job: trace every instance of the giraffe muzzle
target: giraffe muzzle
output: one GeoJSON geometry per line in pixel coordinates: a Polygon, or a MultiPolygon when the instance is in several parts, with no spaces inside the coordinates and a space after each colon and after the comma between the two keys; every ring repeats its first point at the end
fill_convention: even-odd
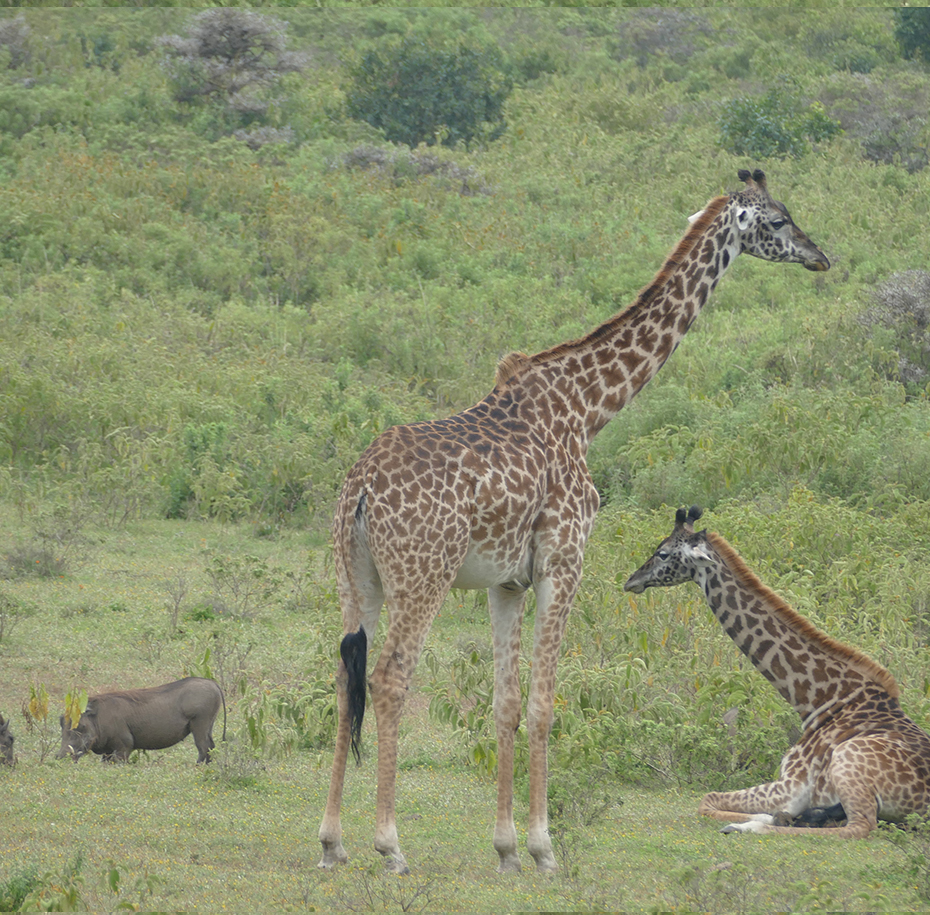
{"type": "Polygon", "coordinates": [[[821,253],[817,259],[806,261],[802,264],[806,269],[817,272],[821,272],[829,270],[831,265],[827,257],[821,253]]]}

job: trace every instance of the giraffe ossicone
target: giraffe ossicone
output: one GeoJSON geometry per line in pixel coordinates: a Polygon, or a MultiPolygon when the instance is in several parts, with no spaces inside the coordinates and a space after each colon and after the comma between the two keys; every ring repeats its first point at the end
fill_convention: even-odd
{"type": "Polygon", "coordinates": [[[722,832],[797,833],[860,839],[876,828],[879,819],[899,821],[912,814],[926,814],[930,805],[930,736],[904,713],[899,702],[899,687],[891,673],[867,655],[824,634],[764,585],[720,534],[693,528],[702,511],[678,509],[673,532],[626,582],[624,590],[639,594],[649,587],[671,587],[691,580],[701,587],[709,606],[727,634],[800,716],[803,733],[783,758],[778,780],[739,791],[707,793],[697,812],[728,823],[722,832]],[[845,819],[845,826],[821,824],[845,819]]]}
{"type": "Polygon", "coordinates": [[[349,859],[343,845],[340,811],[349,752],[358,754],[365,704],[366,661],[384,604],[389,618],[385,639],[368,682],[377,727],[378,757],[375,844],[388,869],[403,874],[408,868],[398,842],[395,809],[398,731],[406,693],[434,618],[451,588],[487,589],[494,658],[494,707],[498,768],[497,811],[493,842],[502,872],[521,870],[513,812],[514,735],[522,718],[518,660],[526,590],[533,587],[536,597],[532,674],[526,706],[530,780],[527,849],[541,872],[557,871],[547,823],[547,744],[552,721],[556,667],[566,620],[580,580],[584,548],[600,501],[585,462],[591,439],[661,368],[692,324],[720,279],[740,253],[823,271],[830,267],[827,257],[793,222],[786,208],[770,196],[763,173],[743,171],[741,190],[711,200],[632,304],[585,336],[530,356],[515,352],[500,362],[494,389],[481,402],[447,419],[392,427],[378,436],[348,473],[338,501],[333,524],[333,556],[345,635],[336,674],[338,721],[330,789],[319,834],[323,850],[320,867],[332,867],[349,859]]]}

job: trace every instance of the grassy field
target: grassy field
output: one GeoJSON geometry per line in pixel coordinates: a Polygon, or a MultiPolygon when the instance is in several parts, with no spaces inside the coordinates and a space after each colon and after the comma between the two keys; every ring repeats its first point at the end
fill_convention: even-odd
{"type": "Polygon", "coordinates": [[[399,823],[413,874],[400,878],[384,875],[371,847],[373,768],[370,764],[350,777],[344,812],[349,866],[331,873],[318,870],[316,831],[325,795],[326,773],[299,756],[269,766],[249,788],[230,788],[192,766],[187,746],[126,766],[21,763],[16,772],[0,774],[4,809],[4,880],[28,867],[53,873],[62,884],[69,867],[81,861],[81,896],[92,911],[114,910],[119,901],[141,902],[146,910],[229,912],[288,910],[501,912],[602,910],[683,911],[913,910],[917,899],[902,870],[902,854],[882,838],[844,845],[817,840],[725,836],[694,814],[699,797],[692,792],[625,789],[621,804],[593,825],[556,836],[563,871],[555,877],[538,877],[531,868],[516,876],[498,876],[491,841],[494,785],[456,767],[439,764],[407,768],[400,774],[399,823]],[[103,882],[113,865],[120,871],[120,893],[113,893],[103,882]],[[157,877],[144,901],[136,885],[157,877]]]}
{"type": "MultiPolygon", "coordinates": [[[[40,3],[0,15],[0,712],[13,721],[19,765],[0,771],[0,901],[8,907],[187,910],[487,911],[619,909],[649,911],[915,910],[930,900],[929,850],[920,832],[838,846],[803,837],[726,837],[694,815],[700,794],[767,781],[797,733],[797,718],[721,632],[695,587],[626,596],[622,583],[670,530],[675,507],[696,502],[760,577],[819,627],[870,654],[899,679],[904,710],[930,730],[930,167],[930,68],[900,44],[901,15],[884,8],[524,9],[261,9],[239,21],[284,39],[296,58],[269,53],[249,96],[205,82],[209,42],[184,64],[174,53],[199,20],[191,9],[42,8],[40,3]],[[587,461],[603,501],[562,651],[550,753],[550,822],[563,870],[554,878],[496,875],[489,623],[484,594],[453,592],[433,626],[407,707],[400,757],[398,824],[412,876],[386,879],[372,848],[375,728],[366,722],[367,759],[349,778],[344,822],[351,866],[331,874],[315,868],[334,717],[333,669],[341,629],[326,539],[335,499],[348,467],[388,425],[449,415],[487,394],[502,354],[539,351],[588,331],[633,300],[709,197],[735,189],[738,168],[758,168],[833,264],[825,275],[740,258],[663,372],[594,441],[587,461]],[[227,692],[229,739],[208,769],[195,767],[191,742],[119,767],[54,760],[66,696],[161,683],[189,674],[215,677],[227,692]],[[442,122],[411,149],[356,111],[365,55],[445,49],[457,35],[507,97],[500,122],[453,146],[442,122]]],[[[517,826],[525,830],[525,733],[518,734],[517,826]]]]}
{"type": "MultiPolygon", "coordinates": [[[[318,871],[318,827],[328,783],[329,750],[325,747],[283,752],[284,744],[270,741],[261,753],[249,750],[244,722],[257,691],[332,676],[331,659],[323,670],[306,669],[335,651],[337,618],[323,549],[306,550],[305,536],[293,533],[270,540],[222,525],[163,521],[131,523],[125,531],[87,533],[65,577],[24,576],[4,583],[3,593],[23,611],[0,645],[0,710],[14,722],[18,767],[0,770],[3,856],[0,865],[0,893],[25,875],[46,905],[81,905],[93,911],[112,911],[125,902],[149,910],[214,912],[288,910],[383,911],[546,911],[622,909],[636,911],[908,910],[918,905],[907,854],[881,836],[843,845],[806,838],[725,836],[695,814],[702,787],[668,778],[642,782],[634,776],[609,783],[610,803],[552,820],[561,874],[540,878],[530,866],[519,876],[498,876],[491,840],[495,786],[491,777],[468,765],[452,732],[429,716],[429,668],[421,665],[403,726],[400,753],[398,825],[413,873],[404,879],[386,876],[372,847],[375,737],[369,721],[364,766],[349,773],[343,823],[351,865],[332,873],[318,871]],[[197,767],[191,740],[166,751],[138,754],[125,766],[104,765],[95,757],[57,761],[58,718],[66,691],[152,685],[202,669],[207,648],[213,673],[227,682],[229,744],[211,768],[197,767]],[[221,606],[208,559],[233,551],[294,575],[274,598],[239,616],[221,606]],[[50,694],[48,720],[29,727],[19,711],[39,684],[50,694]],[[190,585],[180,602],[170,583],[181,577],[190,585]],[[235,686],[240,675],[251,685],[245,694],[235,686]]],[[[451,598],[432,631],[428,649],[448,660],[470,639],[487,639],[486,622],[459,593],[451,598]]],[[[625,568],[640,547],[621,548],[606,523],[596,534],[625,568]]],[[[662,624],[672,605],[643,601],[637,609],[662,624]]],[[[578,611],[590,614],[594,598],[590,587],[578,611]]],[[[517,829],[525,829],[525,805],[518,796],[517,829]]],[[[594,551],[594,578],[600,572],[600,551],[594,551]]]]}

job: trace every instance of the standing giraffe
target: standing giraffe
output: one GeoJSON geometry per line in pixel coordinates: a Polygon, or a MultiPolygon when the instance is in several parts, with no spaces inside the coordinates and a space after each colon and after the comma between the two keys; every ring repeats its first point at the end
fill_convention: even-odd
{"type": "Polygon", "coordinates": [[[831,639],[798,614],[754,575],[733,548],[718,534],[704,530],[695,533],[693,523],[703,514],[699,508],[678,509],[673,533],[661,543],[651,558],[629,578],[623,589],[639,594],[649,587],[667,587],[694,580],[703,590],[707,601],[725,632],[802,718],[802,735],[783,758],[779,780],[739,791],[707,793],[701,802],[698,813],[729,822],[722,832],[799,833],[862,839],[876,827],[878,819],[901,820],[910,814],[926,812],[930,803],[930,737],[901,711],[896,679],[884,668],[858,650],[831,639]],[[844,826],[811,829],[792,825],[775,825],[825,809],[821,816],[848,820],[844,826]]]}
{"type": "Polygon", "coordinates": [[[526,589],[534,588],[537,600],[531,680],[526,710],[530,776],[528,850],[541,872],[557,871],[547,826],[547,744],[552,721],[555,674],[565,623],[581,577],[583,552],[600,501],[584,458],[591,439],[655,374],[677,346],[727,268],[742,251],[769,261],[801,263],[810,270],[827,270],[830,262],[769,194],[763,172],[741,170],[745,189],[710,201],[632,305],[584,337],[531,356],[513,354],[500,361],[493,391],[478,404],[443,420],[391,427],[377,438],[348,473],[336,509],[333,527],[335,567],[344,627],[337,673],[338,723],[330,789],[319,835],[323,850],[321,868],[348,861],[341,834],[340,808],[350,744],[357,761],[365,698],[366,657],[385,602],[390,618],[384,644],[368,682],[379,736],[375,846],[389,871],[407,873],[395,826],[395,800],[398,729],[407,690],[434,618],[450,588],[487,589],[494,658],[494,711],[498,752],[498,798],[494,841],[501,873],[521,870],[513,814],[513,751],[521,710],[518,659],[526,589]]]}

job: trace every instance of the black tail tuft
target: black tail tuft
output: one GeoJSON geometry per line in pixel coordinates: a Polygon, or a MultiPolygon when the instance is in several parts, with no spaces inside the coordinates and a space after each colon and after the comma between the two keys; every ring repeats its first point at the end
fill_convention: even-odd
{"type": "Polygon", "coordinates": [[[357,632],[348,634],[343,638],[340,648],[341,657],[347,672],[347,690],[351,743],[351,748],[357,764],[360,764],[361,733],[365,710],[366,694],[367,635],[361,626],[357,632]]]}

